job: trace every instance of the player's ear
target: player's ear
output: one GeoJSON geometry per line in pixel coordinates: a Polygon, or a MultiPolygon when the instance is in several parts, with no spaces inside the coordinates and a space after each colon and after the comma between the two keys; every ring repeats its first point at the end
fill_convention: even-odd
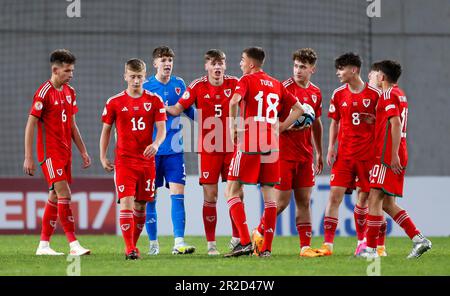
{"type": "Polygon", "coordinates": [[[316,73],[316,67],[314,64],[311,68],[311,72],[312,74],[316,73]]]}
{"type": "Polygon", "coordinates": [[[58,70],[58,66],[54,64],[54,65],[51,66],[52,75],[53,74],[57,74],[58,70]]]}

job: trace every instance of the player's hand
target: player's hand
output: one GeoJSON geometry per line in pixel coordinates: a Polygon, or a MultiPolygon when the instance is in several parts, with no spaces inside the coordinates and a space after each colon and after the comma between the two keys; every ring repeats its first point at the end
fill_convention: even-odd
{"type": "Polygon", "coordinates": [[[23,172],[28,175],[33,176],[36,169],[34,161],[32,157],[30,158],[25,158],[23,166],[23,172]]]}
{"type": "Polygon", "coordinates": [[[328,150],[327,157],[327,163],[329,167],[331,167],[333,163],[336,159],[336,154],[337,154],[334,148],[332,148],[328,150]]]}
{"type": "Polygon", "coordinates": [[[106,157],[105,159],[101,159],[101,162],[103,167],[107,172],[111,172],[114,171],[114,166],[106,157]]]}
{"type": "Polygon", "coordinates": [[[148,145],[144,151],[143,155],[148,158],[152,157],[152,156],[156,155],[157,152],[159,147],[156,143],[151,143],[153,144],[148,145]]]}
{"type": "Polygon", "coordinates": [[[322,173],[323,169],[323,158],[321,154],[316,154],[316,160],[315,171],[315,175],[320,175],[322,173]]]}
{"type": "Polygon", "coordinates": [[[396,154],[392,156],[391,163],[391,168],[395,175],[396,173],[397,175],[402,173],[403,167],[401,166],[400,159],[398,155],[399,154],[396,154]]]}
{"type": "Polygon", "coordinates": [[[376,116],[374,114],[368,113],[359,113],[360,115],[359,114],[360,119],[368,124],[374,124],[376,119],[376,116]]]}
{"type": "Polygon", "coordinates": [[[82,163],[82,168],[85,169],[91,166],[91,159],[87,152],[83,153],[82,152],[81,156],[83,164],[82,163]]]}

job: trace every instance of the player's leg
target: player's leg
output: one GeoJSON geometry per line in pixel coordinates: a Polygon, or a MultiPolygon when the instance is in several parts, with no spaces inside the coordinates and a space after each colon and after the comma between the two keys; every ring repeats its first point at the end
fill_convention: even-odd
{"type": "Polygon", "coordinates": [[[401,227],[412,241],[413,243],[413,248],[407,258],[417,258],[427,251],[432,247],[431,241],[426,238],[415,225],[411,218],[409,216],[407,212],[399,206],[395,201],[395,197],[391,196],[387,196],[384,201],[383,206],[384,211],[393,218],[396,223],[401,227]]]}
{"type": "Polygon", "coordinates": [[[387,255],[386,247],[385,246],[385,242],[387,230],[387,221],[384,217],[383,223],[380,228],[380,230],[377,242],[377,252],[380,257],[386,257],[387,255]]]}
{"type": "Polygon", "coordinates": [[[134,201],[135,200],[134,196],[119,196],[120,200],[120,210],[119,221],[121,230],[125,245],[125,258],[128,260],[135,260],[139,259],[139,255],[135,245],[133,236],[134,228],[134,219],[133,215],[134,201]]]}
{"type": "Polygon", "coordinates": [[[366,236],[367,226],[368,204],[368,192],[364,192],[360,187],[358,187],[357,194],[357,200],[354,209],[354,217],[355,227],[357,238],[357,246],[354,253],[355,256],[359,254],[363,250],[366,248],[366,236]]]}
{"type": "MultiPolygon", "coordinates": [[[[232,218],[231,213],[229,210],[230,224],[231,222],[232,231],[232,235],[228,246],[230,250],[232,250],[237,246],[240,244],[240,240],[239,231],[233,219],[232,218]]],[[[243,200],[244,199],[243,186],[241,186],[241,188],[239,192],[239,196],[241,200],[244,210],[245,212],[245,204],[243,200]]],[[[229,186],[226,186],[224,194],[226,200],[229,195],[227,191],[229,186]]]]}
{"type": "Polygon", "coordinates": [[[53,233],[56,227],[57,219],[57,210],[58,208],[56,191],[50,189],[49,193],[49,197],[44,209],[44,213],[42,218],[42,222],[41,237],[39,245],[36,251],[36,255],[64,255],[64,253],[54,251],[50,246],[50,240],[53,233]]]}
{"type": "Polygon", "coordinates": [[[299,237],[300,243],[300,257],[316,257],[323,256],[322,254],[315,251],[311,248],[312,229],[311,216],[311,211],[310,207],[311,199],[312,187],[302,187],[294,189],[294,193],[296,208],[296,226],[299,237]]]}
{"type": "Polygon", "coordinates": [[[164,172],[163,168],[164,164],[164,156],[155,155],[155,169],[156,173],[155,188],[155,192],[153,200],[147,202],[146,207],[145,223],[148,236],[149,240],[149,255],[159,255],[159,245],[157,237],[157,213],[156,209],[157,195],[157,188],[164,186],[164,172]]]}
{"type": "Polygon", "coordinates": [[[217,210],[216,208],[218,192],[218,183],[214,184],[203,184],[203,189],[204,201],[202,213],[205,232],[207,243],[207,249],[208,255],[221,255],[217,249],[215,233],[216,229],[217,219],[217,210]]]}
{"type": "Polygon", "coordinates": [[[137,247],[137,243],[145,224],[145,219],[146,201],[144,200],[136,200],[135,202],[134,200],[133,215],[133,242],[136,248],[138,255],[140,257],[140,253],[138,248],[137,247]]]}
{"type": "Polygon", "coordinates": [[[367,241],[367,247],[362,251],[355,256],[367,258],[374,258],[378,257],[376,250],[377,245],[377,241],[381,226],[383,223],[384,216],[383,215],[383,202],[385,195],[383,191],[377,188],[371,188],[369,195],[369,213],[367,217],[367,235],[366,233],[367,241]]]}

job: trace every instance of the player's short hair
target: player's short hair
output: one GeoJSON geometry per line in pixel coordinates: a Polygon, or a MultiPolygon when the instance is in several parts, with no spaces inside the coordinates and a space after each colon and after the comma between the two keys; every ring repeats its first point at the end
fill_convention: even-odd
{"type": "Polygon", "coordinates": [[[153,51],[152,55],[153,59],[153,60],[158,58],[165,57],[170,57],[174,58],[175,56],[174,51],[170,48],[167,46],[163,45],[163,46],[156,47],[153,51]]]}
{"type": "Polygon", "coordinates": [[[243,52],[250,58],[256,61],[261,65],[263,65],[265,57],[265,53],[262,47],[250,47],[243,50],[243,52]]]}
{"type": "Polygon", "coordinates": [[[308,63],[311,65],[315,65],[316,62],[318,57],[316,52],[311,48],[303,48],[295,51],[292,56],[293,61],[295,61],[297,60],[303,63],[308,63]]]}
{"type": "Polygon", "coordinates": [[[383,61],[375,62],[372,66],[372,68],[376,71],[381,71],[386,77],[389,83],[396,83],[401,75],[402,71],[402,69],[401,65],[397,61],[391,60],[381,60],[383,61]]]}
{"type": "Polygon", "coordinates": [[[218,49],[211,49],[207,51],[204,56],[205,62],[205,63],[211,60],[212,61],[221,61],[226,59],[226,56],[224,52],[218,49]]]}
{"type": "Polygon", "coordinates": [[[50,64],[52,65],[57,64],[61,65],[64,63],[71,65],[76,63],[76,57],[69,50],[65,49],[58,49],[53,51],[50,55],[50,64]]]}
{"type": "Polygon", "coordinates": [[[129,60],[128,60],[125,65],[125,70],[127,70],[127,69],[134,72],[138,72],[145,71],[146,69],[146,65],[144,61],[140,59],[134,58],[129,60]]]}
{"type": "Polygon", "coordinates": [[[335,68],[338,69],[348,66],[354,66],[361,69],[362,61],[361,57],[357,54],[352,52],[348,52],[340,56],[335,59],[335,68]]]}

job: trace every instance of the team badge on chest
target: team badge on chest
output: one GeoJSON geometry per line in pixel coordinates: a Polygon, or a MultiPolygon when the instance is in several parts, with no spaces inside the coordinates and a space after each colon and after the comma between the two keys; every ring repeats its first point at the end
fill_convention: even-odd
{"type": "Polygon", "coordinates": [[[65,97],[67,98],[66,99],[69,104],[71,104],[71,96],[69,95],[65,97]]]}
{"type": "Polygon", "coordinates": [[[181,91],[181,88],[177,87],[175,89],[176,94],[179,95],[180,95],[181,91]]]}
{"type": "Polygon", "coordinates": [[[148,111],[151,109],[152,104],[150,103],[144,103],[144,108],[147,112],[148,111]]]}
{"type": "Polygon", "coordinates": [[[226,89],[225,88],[224,93],[227,97],[230,97],[231,93],[231,89],[226,89]]]}
{"type": "Polygon", "coordinates": [[[366,108],[369,107],[371,101],[369,100],[371,99],[363,99],[363,104],[366,108]]]}

